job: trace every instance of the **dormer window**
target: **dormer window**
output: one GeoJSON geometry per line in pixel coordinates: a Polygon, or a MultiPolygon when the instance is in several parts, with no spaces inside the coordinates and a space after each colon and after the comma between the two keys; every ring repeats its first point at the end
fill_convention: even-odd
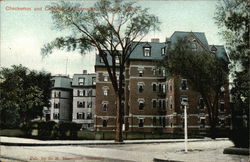
{"type": "Polygon", "coordinates": [[[164,55],[166,54],[166,48],[164,47],[162,48],[161,49],[161,54],[164,55]]]}
{"type": "Polygon", "coordinates": [[[145,57],[149,57],[151,54],[151,48],[149,47],[144,47],[144,55],[145,57]]]}
{"type": "Polygon", "coordinates": [[[115,59],[115,63],[118,64],[119,64],[119,56],[116,56],[115,59]]]}
{"type": "Polygon", "coordinates": [[[215,46],[211,46],[213,47],[211,49],[212,53],[216,53],[217,49],[215,46]]]}
{"type": "Polygon", "coordinates": [[[197,51],[197,43],[196,39],[192,39],[194,40],[190,40],[190,47],[192,51],[197,51]]]}
{"type": "Polygon", "coordinates": [[[103,59],[100,57],[100,63],[104,63],[103,59]]]}
{"type": "Polygon", "coordinates": [[[78,78],[78,84],[80,85],[84,85],[85,79],[83,78],[78,78]]]}
{"type": "Polygon", "coordinates": [[[94,76],[92,79],[92,85],[96,85],[96,78],[94,76]]]}

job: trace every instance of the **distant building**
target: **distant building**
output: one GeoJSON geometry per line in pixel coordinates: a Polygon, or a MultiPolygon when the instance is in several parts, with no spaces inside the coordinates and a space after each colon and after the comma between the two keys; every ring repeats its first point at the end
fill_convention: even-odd
{"type": "Polygon", "coordinates": [[[94,130],[94,125],[95,105],[95,99],[96,91],[95,93],[96,78],[96,74],[87,74],[87,70],[86,72],[84,69],[83,74],[75,74],[74,73],[72,86],[73,90],[73,104],[72,121],[74,122],[83,124],[82,127],[83,128],[91,130],[94,130]]]}
{"type": "MultiPolygon", "coordinates": [[[[174,32],[173,35],[164,42],[159,42],[159,39],[154,39],[150,42],[140,42],[130,56],[128,63],[126,64],[124,76],[125,79],[123,84],[125,92],[123,110],[125,129],[127,131],[158,132],[168,132],[172,133],[177,132],[183,132],[184,124],[183,106],[181,105],[181,101],[188,101],[187,114],[188,112],[188,128],[192,131],[204,132],[209,128],[208,121],[208,115],[206,106],[200,94],[192,89],[188,80],[179,76],[169,77],[166,73],[164,68],[158,66],[158,62],[162,60],[167,53],[167,49],[180,38],[187,38],[192,44],[192,50],[204,50],[220,58],[228,60],[224,47],[215,45],[209,46],[204,33],[194,32],[174,32]]],[[[96,115],[95,124],[96,130],[115,130],[116,126],[116,113],[115,94],[105,66],[101,58],[97,54],[96,59],[95,68],[97,80],[96,83],[96,115]]],[[[218,127],[223,128],[228,128],[230,124],[229,105],[229,96],[228,87],[223,87],[219,102],[220,106],[219,112],[219,123],[218,127]]],[[[108,57],[109,62],[112,59],[108,57]]]]}
{"type": "Polygon", "coordinates": [[[71,85],[72,83],[72,79],[67,76],[63,76],[57,75],[59,76],[54,76],[51,80],[52,84],[50,104],[49,110],[50,114],[50,120],[53,120],[57,122],[62,121],[71,121],[72,119],[72,115],[71,117],[72,111],[72,89],[71,85]]]}

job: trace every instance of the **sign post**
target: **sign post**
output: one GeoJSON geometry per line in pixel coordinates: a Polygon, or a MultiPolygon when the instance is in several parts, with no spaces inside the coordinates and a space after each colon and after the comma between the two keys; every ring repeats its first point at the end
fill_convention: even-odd
{"type": "Polygon", "coordinates": [[[185,139],[184,137],[185,147],[185,153],[189,152],[188,151],[187,148],[188,139],[187,126],[187,108],[188,102],[186,101],[182,101],[181,103],[184,107],[184,135],[185,139]]]}

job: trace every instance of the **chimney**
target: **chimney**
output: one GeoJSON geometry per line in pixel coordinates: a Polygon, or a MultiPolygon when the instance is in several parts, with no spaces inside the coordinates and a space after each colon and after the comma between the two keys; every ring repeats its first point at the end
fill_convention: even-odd
{"type": "Polygon", "coordinates": [[[159,38],[153,38],[152,37],[151,42],[159,43],[159,38]]]}
{"type": "Polygon", "coordinates": [[[87,74],[87,70],[83,70],[83,74],[87,74]]]}

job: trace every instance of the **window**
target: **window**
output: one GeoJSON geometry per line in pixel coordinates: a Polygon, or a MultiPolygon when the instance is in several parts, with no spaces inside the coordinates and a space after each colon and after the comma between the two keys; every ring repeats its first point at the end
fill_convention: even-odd
{"type": "Polygon", "coordinates": [[[163,125],[162,118],[163,117],[159,117],[159,125],[162,126],[163,125]]]}
{"type": "Polygon", "coordinates": [[[163,109],[167,108],[166,107],[166,103],[165,99],[163,100],[162,101],[163,109]]]}
{"type": "Polygon", "coordinates": [[[184,109],[184,107],[183,103],[187,103],[188,105],[188,97],[186,96],[181,96],[180,105],[181,103],[181,108],[184,109]]]}
{"type": "Polygon", "coordinates": [[[173,106],[172,101],[172,97],[171,95],[169,99],[170,108],[171,110],[173,106]]]}
{"type": "Polygon", "coordinates": [[[144,89],[144,84],[142,83],[138,83],[138,89],[139,93],[142,93],[144,89]]]}
{"type": "Polygon", "coordinates": [[[153,71],[153,75],[156,75],[156,69],[153,69],[152,73],[153,71]]]}
{"type": "Polygon", "coordinates": [[[139,126],[140,128],[144,126],[144,119],[143,118],[139,118],[139,126]]]}
{"type": "Polygon", "coordinates": [[[53,113],[53,119],[59,119],[60,118],[59,113],[53,113]]]}
{"type": "Polygon", "coordinates": [[[60,108],[60,103],[54,103],[54,108],[60,108]]]}
{"type": "Polygon", "coordinates": [[[160,68],[159,67],[158,72],[159,76],[163,75],[162,74],[162,69],[160,68]]]}
{"type": "Polygon", "coordinates": [[[51,85],[53,88],[55,84],[55,80],[51,80],[51,85]]]}
{"type": "Polygon", "coordinates": [[[224,127],[225,125],[225,119],[224,118],[220,118],[219,121],[219,123],[220,127],[224,127]]]}
{"type": "Polygon", "coordinates": [[[181,90],[187,90],[188,89],[187,86],[187,79],[182,79],[181,82],[181,90]]]}
{"type": "Polygon", "coordinates": [[[151,48],[149,47],[144,47],[144,55],[145,57],[149,57],[151,54],[151,48]]]}
{"type": "Polygon", "coordinates": [[[161,48],[161,54],[164,55],[165,55],[165,47],[161,48]]]}
{"type": "Polygon", "coordinates": [[[109,90],[105,89],[103,91],[104,96],[107,96],[108,95],[108,91],[109,90]]]}
{"type": "Polygon", "coordinates": [[[103,63],[104,62],[102,58],[100,56],[100,63],[103,63]]]}
{"type": "Polygon", "coordinates": [[[164,68],[162,71],[162,76],[165,77],[166,75],[166,70],[164,68]]]}
{"type": "Polygon", "coordinates": [[[162,92],[162,84],[159,84],[159,92],[162,92]]]}
{"type": "Polygon", "coordinates": [[[56,98],[60,98],[61,96],[61,92],[55,91],[54,94],[55,99],[56,98]]]}
{"type": "Polygon", "coordinates": [[[157,101],[156,100],[153,100],[152,104],[154,109],[155,107],[156,109],[157,101]]]}
{"type": "Polygon", "coordinates": [[[162,84],[162,92],[165,93],[166,93],[166,85],[164,84],[162,84]]]}
{"type": "Polygon", "coordinates": [[[193,41],[190,41],[191,50],[193,51],[197,51],[197,44],[195,39],[191,40],[193,41]]]}
{"type": "Polygon", "coordinates": [[[162,126],[165,127],[166,125],[166,120],[164,116],[162,119],[162,126]]]}
{"type": "Polygon", "coordinates": [[[205,107],[205,106],[203,98],[199,98],[199,103],[198,104],[200,109],[204,109],[205,107]]]}
{"type": "Polygon", "coordinates": [[[153,91],[156,91],[156,84],[153,84],[153,91]]]}
{"type": "Polygon", "coordinates": [[[77,119],[85,119],[85,114],[83,113],[77,113],[77,119]]]}
{"type": "Polygon", "coordinates": [[[119,64],[119,56],[116,56],[115,59],[115,63],[118,64],[119,64]]]}
{"type": "Polygon", "coordinates": [[[107,127],[107,120],[103,120],[103,124],[102,122],[103,126],[103,127],[107,127]]]}
{"type": "Polygon", "coordinates": [[[84,102],[78,101],[77,102],[77,107],[80,108],[85,108],[85,102],[83,101],[84,102]]]}
{"type": "Polygon", "coordinates": [[[108,108],[108,102],[104,101],[102,104],[102,110],[106,112],[108,108]]]}
{"type": "Polygon", "coordinates": [[[152,121],[154,127],[155,126],[156,126],[157,121],[156,117],[153,117],[153,123],[152,121]]]}
{"type": "Polygon", "coordinates": [[[92,85],[96,85],[96,78],[94,76],[92,79],[92,85]]]}
{"type": "Polygon", "coordinates": [[[201,117],[200,120],[200,128],[205,128],[205,117],[201,117]]]}
{"type": "Polygon", "coordinates": [[[78,85],[84,85],[85,81],[85,79],[83,78],[78,78],[78,85]]]}
{"type": "Polygon", "coordinates": [[[108,76],[104,76],[104,81],[108,81],[108,76]]]}
{"type": "Polygon", "coordinates": [[[143,77],[143,70],[139,70],[139,77],[143,77]]]}
{"type": "Polygon", "coordinates": [[[92,96],[92,91],[91,88],[88,92],[88,96],[92,96]]]}
{"type": "Polygon", "coordinates": [[[87,108],[92,108],[92,102],[88,102],[87,104],[87,108]]]}
{"type": "Polygon", "coordinates": [[[139,103],[139,110],[143,110],[144,108],[144,101],[140,100],[139,103]]]}
{"type": "Polygon", "coordinates": [[[169,91],[172,92],[172,80],[169,80],[169,85],[168,83],[169,89],[169,91]]]}
{"type": "Polygon", "coordinates": [[[109,87],[105,86],[102,87],[103,93],[104,96],[108,96],[108,93],[109,87]]]}
{"type": "Polygon", "coordinates": [[[87,119],[92,119],[92,113],[87,113],[87,119]]]}
{"type": "Polygon", "coordinates": [[[225,105],[224,101],[220,101],[220,112],[224,112],[225,110],[225,105]]]}
{"type": "Polygon", "coordinates": [[[85,90],[78,90],[78,96],[85,96],[85,90]]]}
{"type": "Polygon", "coordinates": [[[159,100],[159,109],[162,109],[162,100],[159,100]]]}

